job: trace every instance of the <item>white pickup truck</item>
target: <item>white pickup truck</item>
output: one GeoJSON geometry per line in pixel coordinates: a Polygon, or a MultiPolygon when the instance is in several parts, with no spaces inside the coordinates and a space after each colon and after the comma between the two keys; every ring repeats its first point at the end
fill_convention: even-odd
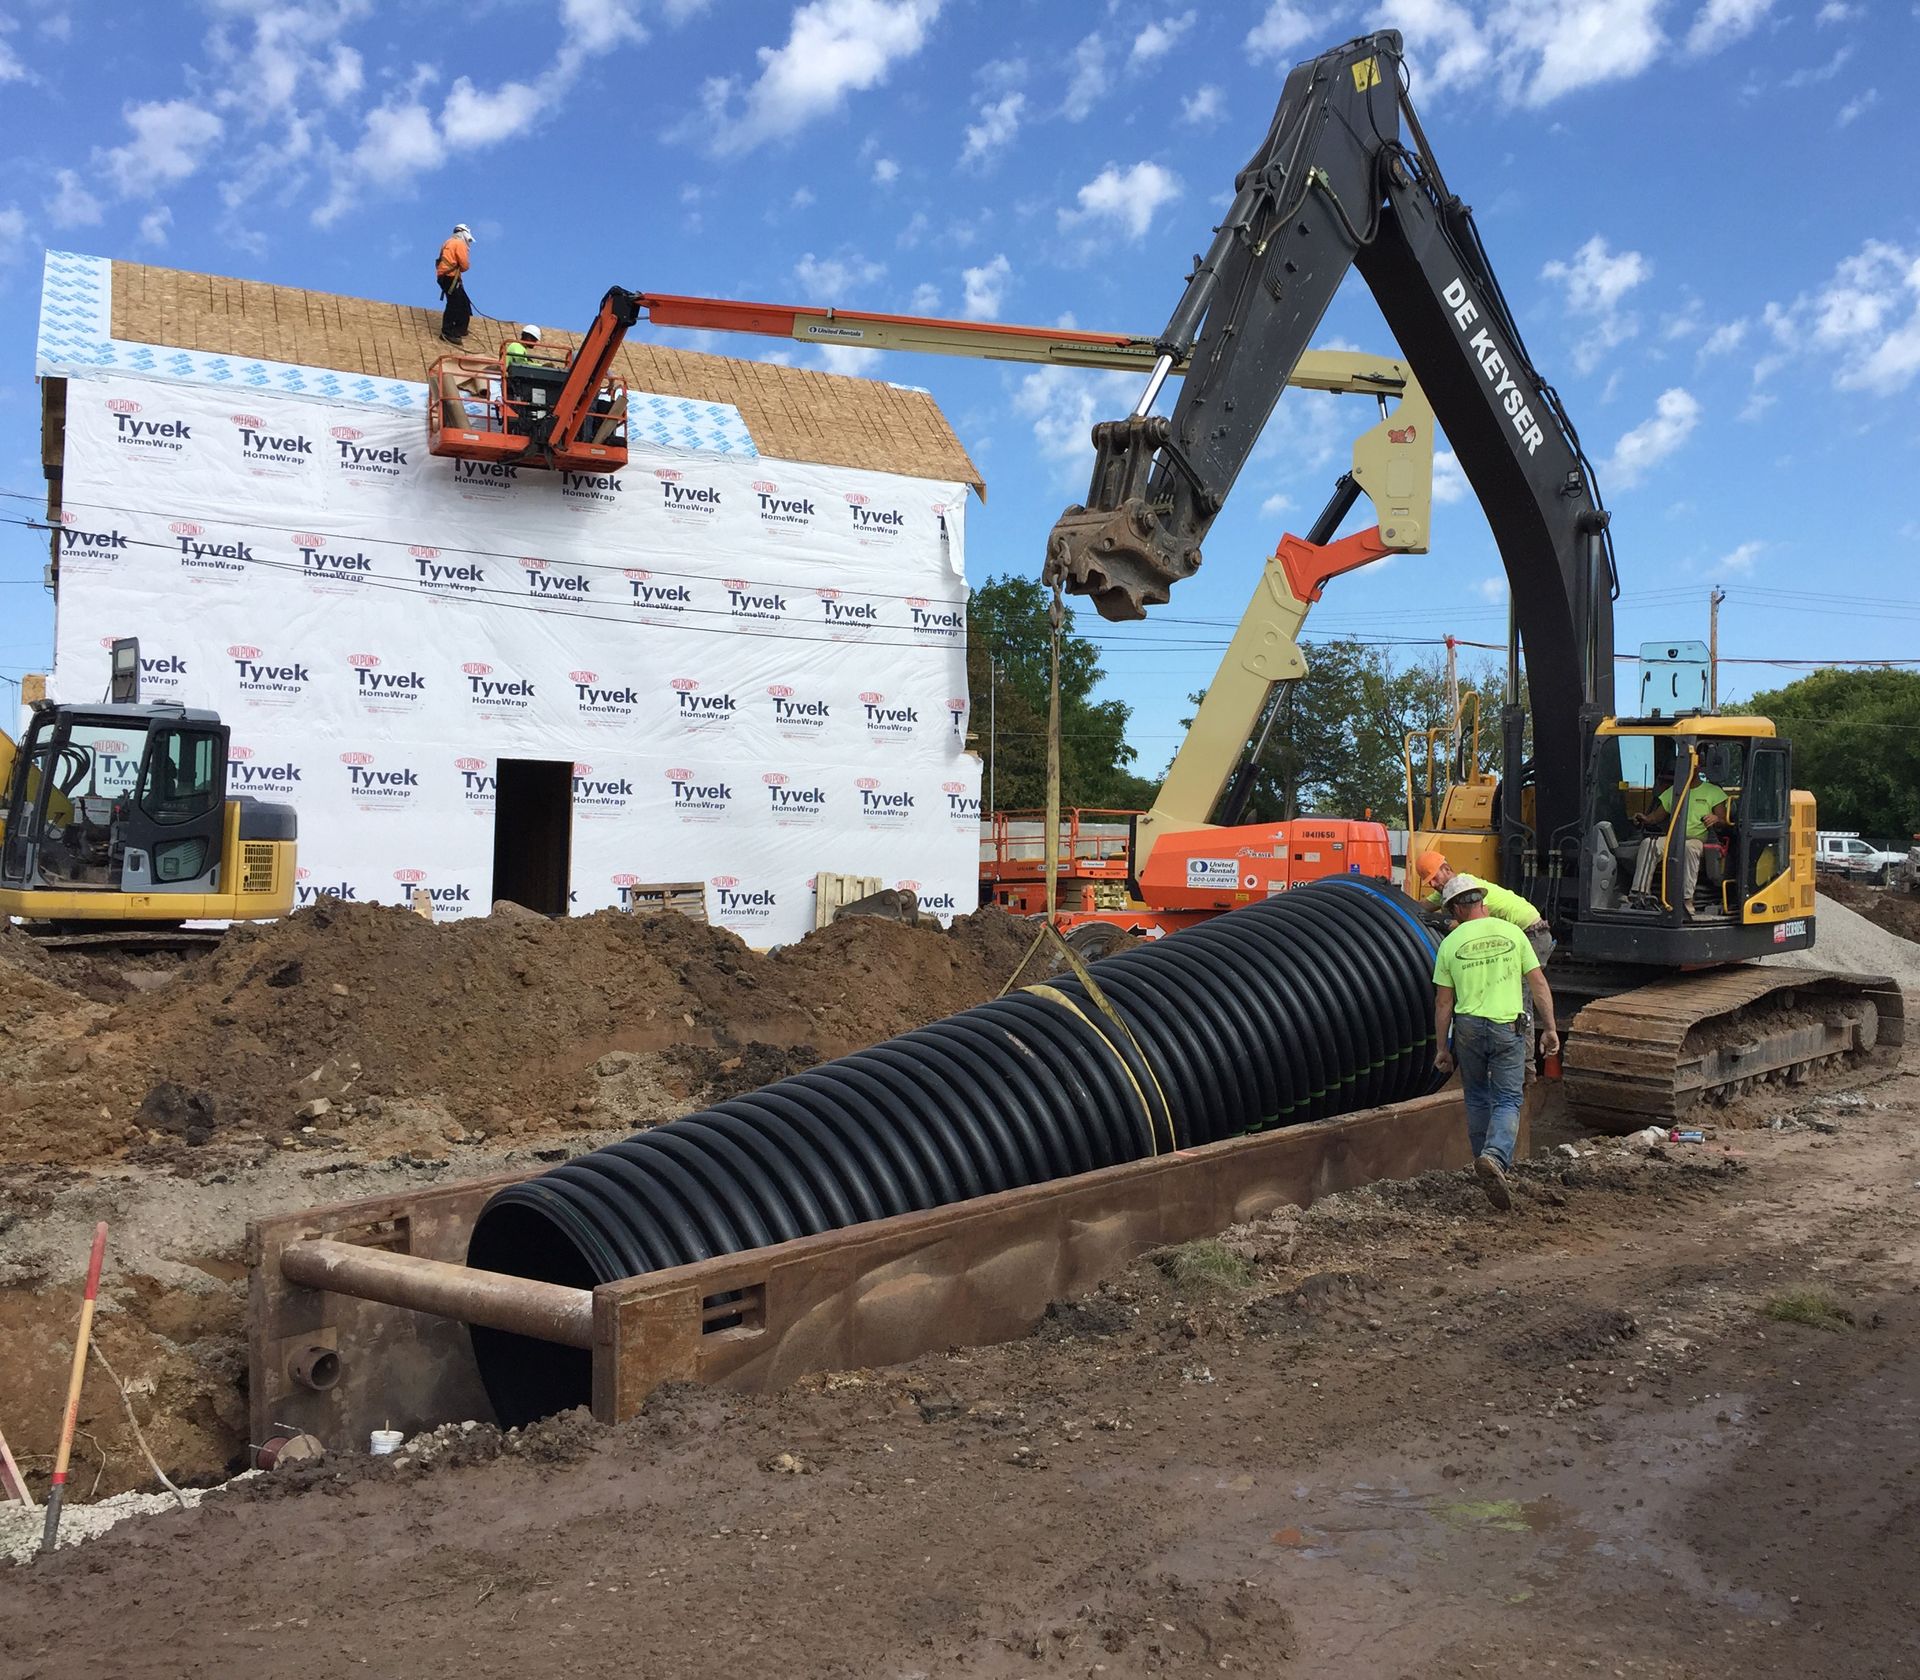
{"type": "Polygon", "coordinates": [[[1844,875],[1854,880],[1885,885],[1893,880],[1895,871],[1907,866],[1909,854],[1882,850],[1865,841],[1857,833],[1823,832],[1817,836],[1816,868],[1844,875]]]}

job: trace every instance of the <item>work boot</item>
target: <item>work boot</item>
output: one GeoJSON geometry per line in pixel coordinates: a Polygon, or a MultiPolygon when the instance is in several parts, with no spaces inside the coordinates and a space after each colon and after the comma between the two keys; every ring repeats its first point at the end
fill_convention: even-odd
{"type": "Polygon", "coordinates": [[[1503,1167],[1497,1158],[1489,1153],[1479,1156],[1475,1164],[1476,1173],[1489,1200],[1500,1211],[1509,1211],[1512,1204],[1510,1189],[1503,1167]]]}

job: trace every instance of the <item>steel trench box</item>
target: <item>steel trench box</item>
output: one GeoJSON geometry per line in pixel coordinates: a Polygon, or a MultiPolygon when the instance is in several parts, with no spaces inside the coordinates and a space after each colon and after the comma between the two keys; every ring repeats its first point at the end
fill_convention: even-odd
{"type": "MultiPolygon", "coordinates": [[[[1029,1331],[1053,1301],[1085,1293],[1152,1248],[1214,1234],[1227,1226],[1364,1183],[1469,1165],[1465,1116],[1457,1086],[1430,1097],[1148,1159],[602,1285],[593,1291],[592,1412],[606,1423],[631,1417],[662,1382],[693,1379],[755,1392],[779,1388],[810,1372],[900,1364],[934,1350],[1013,1339],[1029,1331]]],[[[280,1252],[308,1237],[367,1238],[396,1252],[459,1262],[478,1211],[496,1189],[532,1174],[513,1174],[321,1207],[248,1225],[250,1438],[257,1444],[287,1429],[310,1431],[334,1448],[362,1448],[373,1427],[414,1431],[448,1421],[491,1418],[463,1325],[440,1317],[294,1284],[281,1273],[280,1252]],[[288,1359],[310,1340],[334,1346],[341,1357],[340,1380],[323,1392],[299,1387],[288,1374],[288,1359]]],[[[1521,1154],[1542,1088],[1533,1085],[1522,1114],[1521,1154]]]]}

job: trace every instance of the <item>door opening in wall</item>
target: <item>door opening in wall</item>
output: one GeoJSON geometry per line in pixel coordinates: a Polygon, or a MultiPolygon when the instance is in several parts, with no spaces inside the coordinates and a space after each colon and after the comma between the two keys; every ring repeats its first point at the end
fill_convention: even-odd
{"type": "Polygon", "coordinates": [[[573,766],[570,761],[498,759],[493,857],[492,901],[506,900],[546,915],[566,915],[569,904],[573,766]]]}

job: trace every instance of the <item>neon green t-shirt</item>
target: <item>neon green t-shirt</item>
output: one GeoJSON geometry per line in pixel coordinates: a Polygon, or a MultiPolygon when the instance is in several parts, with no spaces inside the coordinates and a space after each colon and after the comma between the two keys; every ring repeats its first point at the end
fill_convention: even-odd
{"type": "MultiPolygon", "coordinates": [[[[1691,840],[1704,838],[1707,832],[1710,813],[1729,798],[1725,790],[1710,782],[1700,781],[1689,790],[1684,838],[1691,840]]],[[[1670,786],[1661,793],[1659,801],[1662,810],[1672,813],[1673,792],[1670,786]]]]}
{"type": "MultiPolygon", "coordinates": [[[[1458,871],[1457,878],[1467,879],[1485,893],[1485,902],[1489,915],[1524,930],[1530,928],[1542,919],[1540,911],[1532,903],[1516,892],[1458,871]]],[[[1436,889],[1426,896],[1425,903],[1438,905],[1442,896],[1436,889]]]]}
{"type": "Polygon", "coordinates": [[[1455,1013],[1508,1023],[1524,1013],[1523,976],[1539,968],[1538,959],[1522,933],[1510,923],[1490,914],[1459,924],[1443,941],[1436,956],[1432,983],[1453,989],[1455,1013]]]}

